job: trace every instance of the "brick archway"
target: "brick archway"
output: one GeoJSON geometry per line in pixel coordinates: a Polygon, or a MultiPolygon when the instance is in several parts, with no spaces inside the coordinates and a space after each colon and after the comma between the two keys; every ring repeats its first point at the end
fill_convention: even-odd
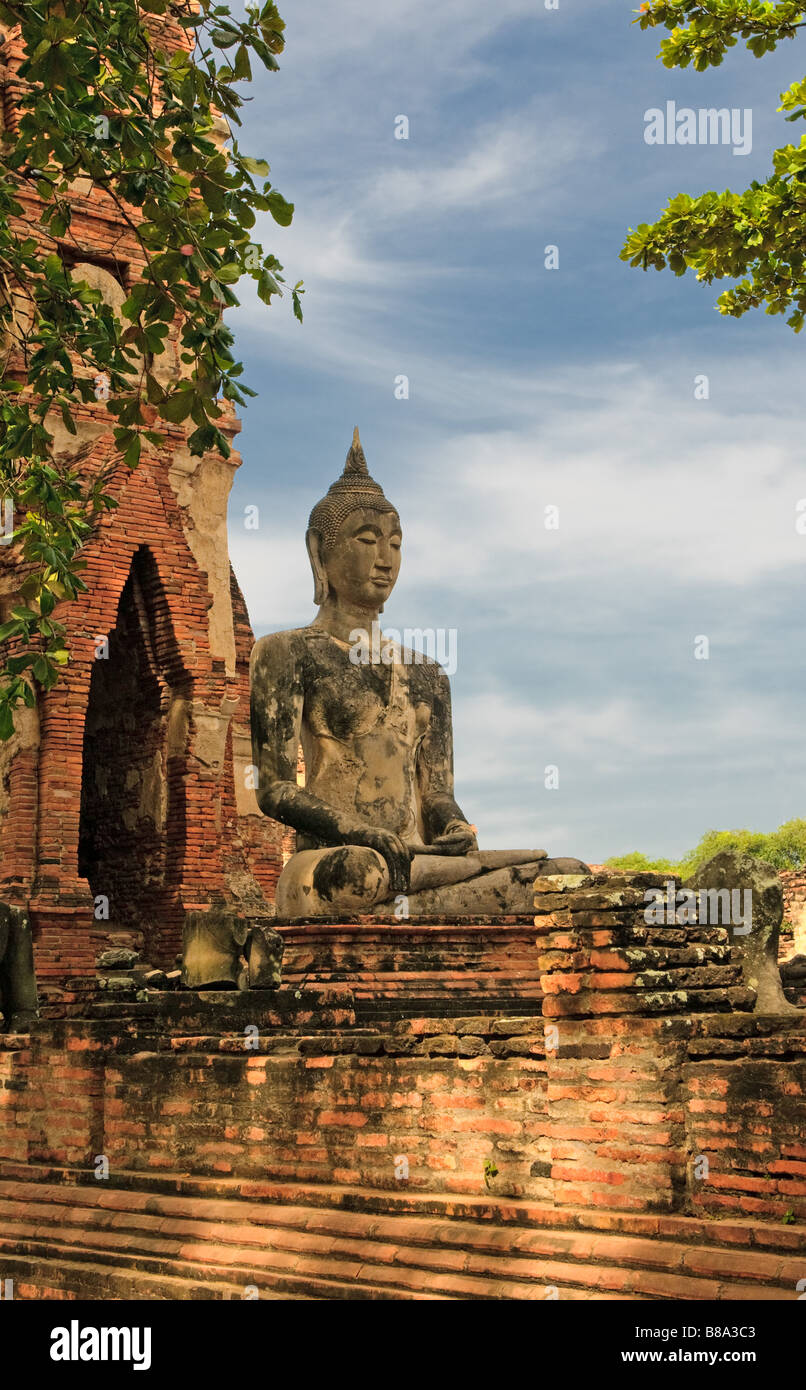
{"type": "Polygon", "coordinates": [[[159,954],[160,929],[177,910],[186,845],[185,774],[191,682],[176,642],[165,592],[153,553],[143,544],[133,554],[131,566],[119,600],[114,627],[97,649],[90,679],[83,738],[78,873],[87,880],[99,913],[108,910],[110,926],[142,932],[146,953],[159,954]]]}
{"type": "MultiPolygon", "coordinates": [[[[67,630],[71,659],[55,688],[41,695],[0,772],[0,897],[29,906],[38,975],[59,987],[64,980],[93,973],[98,949],[132,938],[154,965],[172,967],[180,948],[185,914],[225,900],[248,912],[265,912],[281,866],[281,828],[261,814],[247,780],[250,764],[248,662],[253,638],[238,584],[231,578],[225,593],[211,572],[206,532],[202,543],[191,503],[195,495],[187,482],[204,463],[171,468],[170,453],[147,455],[133,474],[119,462],[107,486],[119,505],[99,517],[96,533],[83,549],[85,591],[55,611],[67,630]],[[106,637],[110,655],[95,657],[106,637]],[[235,650],[227,649],[227,618],[235,650]],[[109,917],[95,898],[108,898],[109,917]],[[218,604],[216,625],[209,618],[214,603],[218,604]]],[[[112,435],[105,435],[86,445],[74,462],[89,476],[118,463],[112,435]]]]}

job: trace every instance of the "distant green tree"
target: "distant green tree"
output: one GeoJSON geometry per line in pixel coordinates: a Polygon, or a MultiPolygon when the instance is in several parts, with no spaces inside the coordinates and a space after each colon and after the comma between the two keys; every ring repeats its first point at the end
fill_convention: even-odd
{"type": "Polygon", "coordinates": [[[651,859],[641,852],[636,851],[622,855],[612,857],[605,861],[607,866],[627,872],[676,872],[676,866],[669,860],[664,858],[656,859],[651,859]]]}
{"type": "Polygon", "coordinates": [[[806,819],[792,819],[771,832],[750,831],[743,829],[706,831],[697,845],[676,862],[663,858],[652,859],[637,851],[605,860],[607,866],[630,872],[654,871],[674,873],[685,879],[716,854],[727,849],[732,849],[764,859],[779,870],[796,870],[806,867],[806,819]]]}
{"type": "Polygon", "coordinates": [[[684,873],[692,873],[719,852],[730,849],[765,859],[769,859],[768,848],[770,836],[764,833],[740,829],[730,830],[710,830],[705,833],[696,847],[682,858],[681,867],[684,873]]]}
{"type": "Polygon", "coordinates": [[[806,866],[806,819],[793,819],[783,824],[769,836],[768,853],[764,856],[781,869],[800,869],[806,866]]]}

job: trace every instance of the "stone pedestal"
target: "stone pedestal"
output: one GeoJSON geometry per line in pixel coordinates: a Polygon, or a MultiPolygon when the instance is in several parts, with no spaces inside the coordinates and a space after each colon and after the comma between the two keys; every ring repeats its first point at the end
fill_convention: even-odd
{"type": "Polygon", "coordinates": [[[478,1013],[532,1016],[541,1012],[542,991],[534,940],[534,923],[532,915],[479,916],[448,919],[442,915],[398,919],[378,913],[373,916],[311,921],[275,919],[273,925],[285,942],[283,978],[290,985],[340,984],[351,989],[360,1018],[390,1018],[418,1015],[445,1017],[478,1013]]]}

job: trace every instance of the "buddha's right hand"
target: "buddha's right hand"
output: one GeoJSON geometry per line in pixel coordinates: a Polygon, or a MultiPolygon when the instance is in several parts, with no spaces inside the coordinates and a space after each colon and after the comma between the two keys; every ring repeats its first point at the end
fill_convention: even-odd
{"type": "Polygon", "coordinates": [[[380,827],[368,827],[351,836],[349,841],[374,849],[384,859],[388,867],[390,891],[392,895],[409,892],[412,850],[399,836],[380,827]]]}

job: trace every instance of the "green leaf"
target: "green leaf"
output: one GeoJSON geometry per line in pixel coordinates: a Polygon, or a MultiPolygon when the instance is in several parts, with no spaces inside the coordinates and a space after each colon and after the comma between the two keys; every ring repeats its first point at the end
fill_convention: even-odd
{"type": "Polygon", "coordinates": [[[234,78],[240,80],[251,80],[252,76],[248,50],[244,44],[241,44],[237,50],[234,68],[234,78]]]}
{"type": "Polygon", "coordinates": [[[277,281],[271,273],[264,269],[258,280],[257,289],[259,298],[265,303],[269,303],[273,295],[282,295],[282,291],[280,286],[277,281]]]}
{"type": "Polygon", "coordinates": [[[139,463],[141,451],[141,440],[139,434],[134,437],[124,454],[124,461],[129,468],[133,469],[137,467],[139,463]]]}
{"type": "Polygon", "coordinates": [[[241,276],[243,272],[241,266],[236,262],[229,262],[217,268],[215,274],[218,281],[223,284],[228,284],[236,282],[241,276]]]}
{"type": "Polygon", "coordinates": [[[17,657],[12,657],[8,659],[6,664],[8,672],[13,676],[17,676],[24,670],[31,665],[34,658],[32,653],[27,653],[17,657]]]}
{"type": "Polygon", "coordinates": [[[215,45],[223,49],[230,47],[238,41],[238,31],[231,26],[225,27],[222,25],[210,31],[210,38],[215,45]]]}
{"type": "Polygon", "coordinates": [[[64,236],[70,224],[71,218],[69,208],[60,208],[51,217],[49,226],[51,234],[55,237],[60,238],[64,236]]]}
{"type": "Polygon", "coordinates": [[[268,194],[268,208],[275,221],[282,226],[287,226],[291,224],[294,212],[294,204],[287,202],[275,189],[268,194]]]}
{"type": "Polygon", "coordinates": [[[270,172],[270,166],[265,160],[252,158],[247,156],[241,156],[241,162],[248,172],[262,178],[267,178],[270,172]]]}
{"type": "Polygon", "coordinates": [[[194,398],[194,393],[192,389],[181,389],[163,400],[159,407],[161,417],[172,423],[180,423],[188,417],[192,409],[194,398]]]}

